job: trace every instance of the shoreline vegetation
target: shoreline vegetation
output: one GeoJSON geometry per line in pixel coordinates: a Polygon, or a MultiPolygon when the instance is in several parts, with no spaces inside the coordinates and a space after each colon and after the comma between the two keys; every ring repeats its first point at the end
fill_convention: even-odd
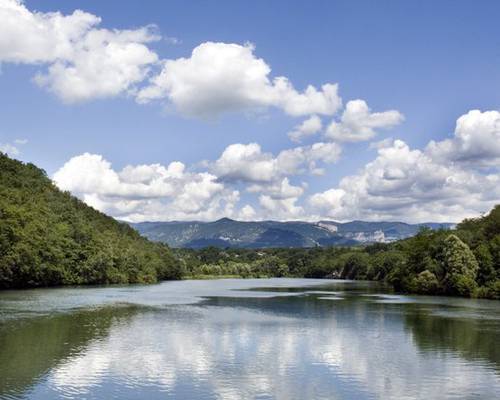
{"type": "Polygon", "coordinates": [[[477,298],[500,299],[500,204],[488,214],[479,218],[463,220],[454,230],[440,230],[422,229],[416,236],[391,243],[377,243],[365,246],[347,247],[285,248],[263,249],[244,249],[208,247],[200,250],[186,249],[173,249],[174,254],[181,264],[185,275],[194,279],[236,277],[245,278],[280,277],[330,278],[378,281],[392,286],[396,292],[430,295],[444,295],[477,298]]]}
{"type": "Polygon", "coordinates": [[[444,295],[477,298],[500,299],[500,205],[496,205],[490,213],[482,217],[464,220],[453,230],[438,230],[422,229],[416,236],[390,243],[377,243],[365,246],[349,247],[284,248],[254,250],[229,248],[225,249],[210,247],[199,250],[185,249],[173,249],[174,253],[181,263],[183,271],[190,276],[219,276],[236,275],[243,278],[256,278],[262,275],[281,277],[329,278],[378,281],[392,286],[396,292],[429,295],[444,295]]]}
{"type": "Polygon", "coordinates": [[[386,244],[382,243],[352,247],[281,248],[259,249],[224,249],[209,247],[200,250],[184,249],[170,249],[167,245],[150,241],[141,236],[131,227],[95,210],[67,192],[62,192],[53,184],[44,171],[29,163],[25,164],[0,153],[0,289],[74,285],[149,283],[172,279],[197,279],[285,277],[357,279],[383,282],[392,286],[395,292],[500,299],[500,204],[487,215],[462,221],[454,230],[437,230],[423,229],[414,237],[386,244]]]}

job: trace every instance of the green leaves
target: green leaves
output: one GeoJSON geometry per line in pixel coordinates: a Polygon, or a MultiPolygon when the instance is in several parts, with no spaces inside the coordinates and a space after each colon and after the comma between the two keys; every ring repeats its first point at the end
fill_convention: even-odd
{"type": "Polygon", "coordinates": [[[445,240],[443,251],[444,259],[444,268],[446,272],[444,283],[444,289],[447,294],[457,294],[463,296],[471,296],[477,288],[477,284],[475,280],[479,267],[476,259],[470,248],[455,235],[451,234],[445,240]]]}
{"type": "Polygon", "coordinates": [[[88,206],[68,193],[59,191],[47,177],[45,172],[30,164],[24,164],[0,154],[0,288],[44,286],[72,284],[123,283],[145,283],[154,282],[160,279],[180,279],[180,266],[166,245],[149,242],[127,225],[120,223],[88,206]]]}

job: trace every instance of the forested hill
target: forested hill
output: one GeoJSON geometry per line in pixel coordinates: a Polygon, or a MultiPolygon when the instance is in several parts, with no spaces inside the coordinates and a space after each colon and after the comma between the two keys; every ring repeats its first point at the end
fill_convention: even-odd
{"type": "Polygon", "coordinates": [[[439,230],[423,229],[415,236],[390,243],[377,243],[364,246],[342,247],[286,248],[273,248],[254,250],[235,248],[222,249],[211,247],[197,250],[189,249],[173,249],[186,264],[188,275],[197,276],[202,275],[279,276],[295,276],[315,278],[333,278],[383,281],[391,285],[399,292],[447,295],[500,299],[500,205],[496,205],[488,214],[478,218],[465,220],[452,230],[439,230]]]}
{"type": "Polygon", "coordinates": [[[0,288],[30,287],[73,284],[120,283],[152,282],[163,279],[175,279],[180,277],[180,267],[167,246],[159,243],[153,243],[142,237],[132,228],[97,211],[71,195],[56,188],[44,171],[31,164],[25,164],[0,153],[0,288]]]}

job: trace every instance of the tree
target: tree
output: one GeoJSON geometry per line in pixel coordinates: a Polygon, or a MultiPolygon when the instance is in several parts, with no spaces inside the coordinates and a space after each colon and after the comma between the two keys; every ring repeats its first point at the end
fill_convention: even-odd
{"type": "Polygon", "coordinates": [[[99,212],[71,195],[56,188],[44,171],[31,164],[25,164],[0,153],[0,288],[29,287],[74,284],[155,282],[160,279],[179,278],[181,273],[180,266],[166,245],[150,242],[129,226],[99,212]]]}
{"type": "Polygon", "coordinates": [[[479,246],[474,249],[474,254],[478,263],[479,267],[477,277],[477,281],[480,286],[485,285],[487,282],[495,280],[496,276],[496,272],[494,267],[493,258],[488,247],[485,243],[481,243],[479,246]]]}
{"type": "Polygon", "coordinates": [[[493,260],[493,265],[495,269],[496,273],[497,276],[500,277],[500,234],[499,234],[495,236],[488,242],[489,246],[489,250],[493,260]]]}
{"type": "Polygon", "coordinates": [[[491,211],[484,219],[484,226],[483,230],[485,235],[487,239],[490,239],[497,235],[500,235],[500,205],[496,205],[491,211]]]}
{"type": "Polygon", "coordinates": [[[471,296],[477,287],[475,280],[479,267],[476,259],[473,253],[468,246],[464,243],[455,235],[451,234],[446,239],[444,243],[443,253],[444,269],[446,273],[444,281],[444,286],[446,294],[457,294],[463,296],[471,296]]]}
{"type": "Polygon", "coordinates": [[[366,279],[369,266],[369,257],[367,253],[361,252],[355,252],[348,254],[347,258],[345,261],[341,274],[341,278],[352,279],[366,279]]]}
{"type": "Polygon", "coordinates": [[[424,294],[436,294],[439,292],[440,288],[439,282],[434,273],[433,273],[428,270],[425,270],[419,273],[417,277],[412,280],[411,287],[412,291],[417,293],[424,294]]]}
{"type": "Polygon", "coordinates": [[[276,276],[279,277],[284,277],[288,276],[289,272],[289,269],[287,265],[282,263],[280,264],[279,264],[275,272],[276,276]]]}

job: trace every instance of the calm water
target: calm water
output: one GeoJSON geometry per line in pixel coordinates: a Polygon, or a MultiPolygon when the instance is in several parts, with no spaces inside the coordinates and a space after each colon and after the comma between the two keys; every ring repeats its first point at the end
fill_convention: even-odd
{"type": "Polygon", "coordinates": [[[389,295],[372,283],[291,279],[269,279],[265,280],[233,280],[168,282],[151,286],[46,289],[0,293],[0,399],[375,399],[500,399],[500,302],[431,297],[389,295]]]}

